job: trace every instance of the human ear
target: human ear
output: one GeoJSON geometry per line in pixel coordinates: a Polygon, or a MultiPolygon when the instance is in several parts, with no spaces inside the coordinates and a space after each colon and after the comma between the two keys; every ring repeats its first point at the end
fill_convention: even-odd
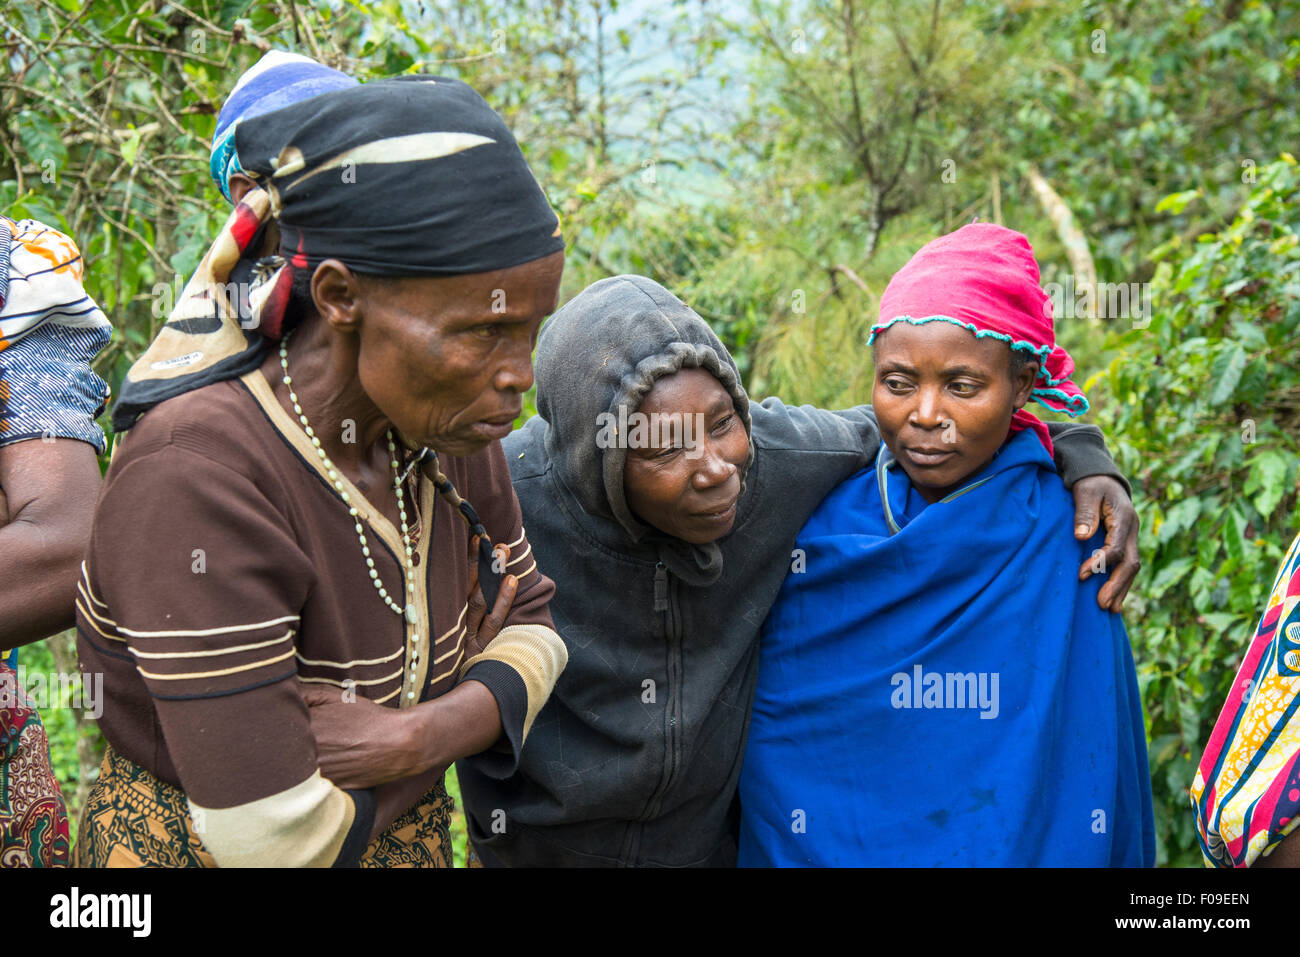
{"type": "Polygon", "coordinates": [[[1013,405],[1016,410],[1022,409],[1030,399],[1034,385],[1039,373],[1039,365],[1031,362],[1025,364],[1020,371],[1015,381],[1015,392],[1013,405]]]}
{"type": "Polygon", "coordinates": [[[243,174],[236,173],[231,176],[228,185],[232,203],[238,205],[249,191],[257,188],[257,184],[250,178],[243,174]]]}
{"type": "Polygon", "coordinates": [[[316,269],[311,280],[311,292],[318,314],[335,329],[345,332],[355,332],[362,318],[360,280],[343,263],[334,259],[324,260],[316,269]]]}

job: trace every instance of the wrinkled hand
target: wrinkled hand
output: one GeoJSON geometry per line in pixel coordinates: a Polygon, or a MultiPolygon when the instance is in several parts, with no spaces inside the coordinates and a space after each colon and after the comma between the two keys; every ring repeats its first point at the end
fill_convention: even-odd
{"type": "Polygon", "coordinates": [[[350,789],[367,788],[404,778],[428,769],[429,765],[417,745],[410,711],[381,706],[356,693],[331,686],[299,682],[299,689],[309,709],[312,730],[317,742],[318,761],[322,774],[341,788],[350,789]]]}
{"type": "MultiPolygon", "coordinates": [[[[497,635],[503,626],[513,604],[518,584],[516,575],[503,575],[497,597],[491,612],[487,612],[485,598],[479,585],[478,572],[478,555],[479,537],[471,536],[470,542],[468,607],[466,617],[467,634],[466,643],[466,659],[480,653],[497,635]]],[[[509,559],[510,551],[506,544],[498,544],[493,551],[501,556],[499,560],[502,568],[509,559]]]]}
{"type": "Polygon", "coordinates": [[[1140,567],[1138,543],[1139,520],[1136,512],[1122,484],[1113,477],[1097,475],[1079,480],[1073,487],[1076,508],[1075,535],[1078,540],[1087,540],[1097,532],[1099,520],[1104,521],[1106,534],[1100,556],[1092,555],[1079,568],[1079,581],[1085,580],[1095,573],[1109,573],[1109,577],[1099,591],[1097,600],[1100,607],[1118,613],[1140,567]]]}

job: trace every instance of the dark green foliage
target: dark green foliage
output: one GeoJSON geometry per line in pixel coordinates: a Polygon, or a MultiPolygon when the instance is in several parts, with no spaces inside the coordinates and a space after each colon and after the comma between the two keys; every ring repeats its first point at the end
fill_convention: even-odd
{"type": "Polygon", "coordinates": [[[1132,478],[1142,526],[1142,570],[1127,614],[1144,695],[1162,863],[1190,865],[1200,862],[1187,795],[1202,751],[1257,623],[1282,555],[1300,529],[1297,483],[1300,454],[1300,171],[1295,158],[1288,156],[1262,169],[1255,189],[1228,228],[1165,251],[1153,279],[1154,314],[1150,326],[1117,336],[1118,355],[1099,379],[1111,398],[1100,420],[1123,471],[1132,478]]]}

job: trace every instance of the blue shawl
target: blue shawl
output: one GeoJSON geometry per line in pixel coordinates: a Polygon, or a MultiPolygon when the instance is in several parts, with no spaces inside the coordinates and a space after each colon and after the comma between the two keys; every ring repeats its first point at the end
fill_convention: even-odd
{"type": "Polygon", "coordinates": [[[1121,618],[1096,605],[1101,575],[1080,584],[1076,570],[1102,541],[1079,542],[1072,536],[1074,504],[1037,436],[1026,430],[1011,437],[991,463],[943,501],[928,505],[883,445],[876,462],[832,491],[802,529],[787,578],[763,628],[759,682],[741,780],[740,865],[901,866],[1148,866],[1154,863],[1154,832],[1143,718],[1129,643],[1121,618]]]}

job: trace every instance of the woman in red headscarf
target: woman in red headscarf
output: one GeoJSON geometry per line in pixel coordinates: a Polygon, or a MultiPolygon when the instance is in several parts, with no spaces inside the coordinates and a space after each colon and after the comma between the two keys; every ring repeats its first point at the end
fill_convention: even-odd
{"type": "Polygon", "coordinates": [[[1098,606],[1096,579],[1080,582],[1076,571],[1101,540],[1077,541],[1069,531],[1070,498],[1053,463],[1047,427],[1023,408],[1030,399],[1076,416],[1088,403],[1071,378],[1074,363],[1053,337],[1051,306],[1026,237],[1000,226],[976,223],[929,243],[890,281],[871,340],[875,347],[874,406],[883,439],[874,463],[830,493],[798,535],[805,570],[788,576],[764,626],[758,683],[741,785],[741,865],[1012,866],[1142,866],[1154,862],[1154,834],[1142,712],[1128,640],[1120,616],[1098,606]]]}

